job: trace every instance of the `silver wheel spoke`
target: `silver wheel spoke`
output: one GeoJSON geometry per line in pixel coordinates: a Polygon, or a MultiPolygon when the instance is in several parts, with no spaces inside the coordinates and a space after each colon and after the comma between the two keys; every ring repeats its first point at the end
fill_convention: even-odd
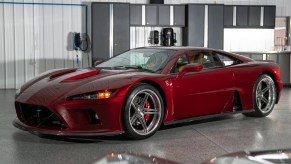
{"type": "Polygon", "coordinates": [[[144,99],[143,97],[141,104],[139,105],[142,107],[144,107],[149,96],[148,93],[145,93],[144,99]]]}
{"type": "Polygon", "coordinates": [[[131,106],[135,109],[133,110],[137,110],[138,109],[136,105],[136,103],[135,105],[132,101],[131,106]]]}
{"type": "Polygon", "coordinates": [[[148,129],[147,131],[147,127],[146,122],[144,118],[139,118],[140,121],[145,133],[147,133],[148,129]]]}
{"type": "Polygon", "coordinates": [[[268,100],[264,97],[261,98],[261,99],[264,103],[268,104],[268,100]]]}
{"type": "Polygon", "coordinates": [[[258,87],[258,91],[261,91],[262,89],[262,82],[258,87]]]}
{"type": "Polygon", "coordinates": [[[138,117],[137,118],[137,114],[134,114],[131,118],[130,120],[131,124],[134,124],[136,121],[138,117]]]}
{"type": "Polygon", "coordinates": [[[257,104],[259,109],[261,109],[261,98],[259,96],[257,99],[257,104]]]}
{"type": "Polygon", "coordinates": [[[145,109],[144,115],[145,114],[158,114],[158,111],[155,109],[145,109]]]}
{"type": "Polygon", "coordinates": [[[268,92],[270,88],[269,87],[268,85],[267,87],[260,91],[263,93],[263,94],[267,92],[267,90],[268,92]]]}

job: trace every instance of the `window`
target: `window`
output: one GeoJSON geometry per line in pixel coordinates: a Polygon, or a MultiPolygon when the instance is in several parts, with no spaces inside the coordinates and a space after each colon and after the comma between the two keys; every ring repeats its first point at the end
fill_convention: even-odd
{"type": "Polygon", "coordinates": [[[185,56],[187,55],[181,55],[178,59],[174,67],[171,72],[174,73],[176,73],[182,70],[182,69],[185,65],[189,64],[189,61],[187,57],[185,56]]]}
{"type": "Polygon", "coordinates": [[[222,67],[223,65],[220,60],[218,56],[209,52],[208,52],[199,51],[189,52],[188,56],[190,63],[198,63],[202,64],[204,68],[205,68],[222,67]]]}
{"type": "Polygon", "coordinates": [[[141,68],[149,70],[153,72],[156,72],[164,68],[171,56],[175,54],[176,50],[169,50],[153,49],[147,48],[145,49],[136,49],[130,50],[110,59],[96,66],[98,68],[104,68],[125,67],[130,67],[130,68],[134,67],[141,68]]]}
{"type": "MultiPolygon", "coordinates": [[[[225,66],[227,64],[231,64],[230,61],[231,60],[230,58],[223,55],[218,54],[210,52],[204,51],[192,51],[185,55],[181,55],[177,61],[176,65],[173,68],[171,72],[174,73],[176,73],[182,70],[183,67],[187,64],[197,63],[202,64],[203,68],[216,68],[225,66]],[[222,58],[225,60],[226,64],[221,60],[222,58]],[[221,56],[218,56],[219,55],[221,56]]],[[[233,63],[236,63],[234,62],[236,61],[232,60],[233,63]]]]}
{"type": "Polygon", "coordinates": [[[233,59],[227,56],[220,54],[217,53],[218,58],[219,56],[220,62],[221,60],[224,66],[228,66],[236,64],[237,62],[233,59]]]}

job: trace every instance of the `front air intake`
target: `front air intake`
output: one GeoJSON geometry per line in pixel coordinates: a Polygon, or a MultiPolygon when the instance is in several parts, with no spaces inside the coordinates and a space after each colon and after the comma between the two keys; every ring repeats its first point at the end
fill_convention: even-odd
{"type": "Polygon", "coordinates": [[[53,112],[46,108],[41,106],[27,104],[19,103],[15,103],[16,109],[17,114],[20,121],[29,126],[40,128],[56,130],[62,130],[66,128],[65,124],[58,118],[56,114],[53,113],[53,112]]]}

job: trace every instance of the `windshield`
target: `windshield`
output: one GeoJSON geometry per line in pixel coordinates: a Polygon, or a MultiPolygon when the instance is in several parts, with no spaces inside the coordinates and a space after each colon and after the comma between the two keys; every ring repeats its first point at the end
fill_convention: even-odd
{"type": "Polygon", "coordinates": [[[163,69],[166,64],[170,58],[175,52],[175,50],[157,49],[134,49],[123,53],[104,62],[96,66],[98,68],[105,68],[109,67],[112,68],[138,69],[147,71],[152,72],[156,72],[163,69]]]}

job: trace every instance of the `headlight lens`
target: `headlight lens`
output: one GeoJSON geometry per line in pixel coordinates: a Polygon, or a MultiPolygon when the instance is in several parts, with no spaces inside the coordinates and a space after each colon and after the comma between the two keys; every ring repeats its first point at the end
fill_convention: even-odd
{"type": "Polygon", "coordinates": [[[101,99],[110,98],[111,94],[111,92],[107,90],[103,90],[105,91],[90,92],[90,93],[81,94],[67,97],[66,100],[70,101],[73,100],[92,100],[101,99]]]}

